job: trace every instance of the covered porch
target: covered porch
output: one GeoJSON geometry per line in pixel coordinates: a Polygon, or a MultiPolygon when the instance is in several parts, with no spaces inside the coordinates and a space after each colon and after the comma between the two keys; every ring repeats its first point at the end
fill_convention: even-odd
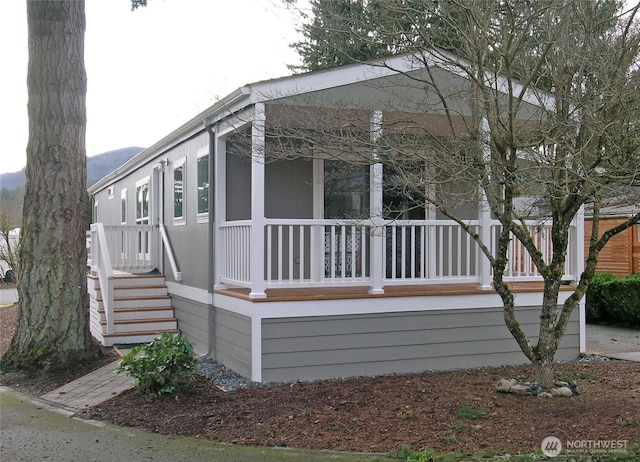
{"type": "MultiPolygon", "coordinates": [[[[471,236],[451,220],[382,220],[377,226],[371,220],[364,222],[340,222],[336,220],[297,220],[265,219],[262,226],[243,220],[224,222],[217,228],[216,251],[213,257],[216,263],[216,291],[254,299],[266,298],[268,293],[282,297],[322,297],[327,294],[351,297],[387,294],[401,296],[426,290],[450,293],[490,290],[492,274],[490,265],[471,236]]],[[[142,274],[160,269],[163,273],[170,269],[175,281],[180,279],[181,273],[164,228],[148,225],[104,225],[100,223],[92,225],[90,255],[91,271],[102,280],[107,292],[115,273],[142,274]],[[163,269],[163,261],[168,261],[170,268],[163,269]]],[[[518,287],[541,288],[542,278],[522,245],[514,237],[509,246],[506,280],[518,287]]],[[[568,285],[580,276],[582,228],[579,221],[572,228],[564,278],[568,285]]],[[[551,258],[550,223],[531,220],[529,227],[533,239],[546,259],[551,258]]],[[[493,252],[500,228],[499,222],[477,220],[467,223],[474,233],[484,234],[483,226],[487,226],[493,252]]]]}

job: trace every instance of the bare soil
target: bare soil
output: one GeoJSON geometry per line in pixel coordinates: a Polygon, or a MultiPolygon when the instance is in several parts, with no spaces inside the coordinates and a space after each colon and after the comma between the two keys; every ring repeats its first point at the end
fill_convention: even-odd
{"type": "MultiPolygon", "coordinates": [[[[133,389],[82,413],[83,417],[111,422],[119,425],[139,427],[164,434],[193,436],[218,442],[260,446],[271,446],[383,453],[407,445],[413,449],[432,448],[442,452],[459,451],[470,454],[483,450],[496,454],[529,453],[540,447],[541,440],[550,435],[566,440],[625,440],[629,447],[640,442],[640,363],[613,360],[606,362],[584,362],[564,363],[556,366],[557,378],[564,380],[577,380],[582,394],[568,398],[537,398],[497,393],[494,386],[501,377],[528,380],[532,372],[529,366],[507,367],[309,382],[225,392],[204,377],[197,375],[194,386],[175,396],[148,397],[133,389]]],[[[1,374],[0,382],[37,395],[56,388],[63,377],[38,377],[1,374]]],[[[11,311],[0,308],[1,344],[4,348],[11,311]]],[[[66,381],[70,381],[78,371],[70,371],[66,381]]]]}
{"type": "MultiPolygon", "coordinates": [[[[112,348],[101,348],[99,357],[91,361],[82,362],[69,367],[52,370],[37,370],[25,372],[0,372],[0,385],[9,387],[26,394],[37,397],[62,386],[88,373],[112,362],[119,357],[112,348]]],[[[0,308],[0,359],[9,348],[16,327],[18,312],[18,306],[15,304],[9,307],[0,308]]]]}

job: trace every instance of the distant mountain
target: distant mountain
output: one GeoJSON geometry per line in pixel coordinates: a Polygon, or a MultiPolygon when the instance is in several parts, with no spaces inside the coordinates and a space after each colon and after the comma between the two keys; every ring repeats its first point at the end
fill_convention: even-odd
{"type": "MultiPolygon", "coordinates": [[[[110,173],[122,165],[144,149],[140,147],[129,147],[107,152],[87,158],[87,184],[88,186],[110,173]]],[[[0,188],[10,190],[25,185],[25,167],[21,171],[17,172],[0,174],[0,188]]]]}
{"type": "Polygon", "coordinates": [[[137,147],[129,147],[108,152],[87,158],[87,185],[89,186],[115,170],[143,150],[145,148],[137,147]]]}

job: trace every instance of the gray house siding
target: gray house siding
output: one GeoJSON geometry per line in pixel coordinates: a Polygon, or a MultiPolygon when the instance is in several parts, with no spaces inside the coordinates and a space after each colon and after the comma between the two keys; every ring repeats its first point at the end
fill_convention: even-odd
{"type": "MultiPolygon", "coordinates": [[[[272,381],[386,374],[525,363],[527,360],[505,326],[500,308],[454,310],[311,317],[262,320],[262,341],[263,381],[272,381]]],[[[571,360],[579,357],[579,314],[576,310],[556,356],[560,360],[571,360]]],[[[518,308],[518,317],[528,334],[534,338],[539,314],[538,307],[518,308]]]]}
{"type": "Polygon", "coordinates": [[[178,320],[178,327],[182,335],[186,336],[193,345],[195,352],[201,355],[206,353],[209,345],[208,340],[208,305],[200,303],[172,294],[172,305],[174,309],[174,315],[178,320]]]}
{"type": "MultiPolygon", "coordinates": [[[[185,142],[165,153],[162,158],[168,160],[168,167],[164,173],[164,196],[163,200],[164,214],[164,220],[175,259],[179,269],[183,274],[182,284],[201,289],[208,289],[208,256],[209,252],[208,237],[208,223],[204,221],[198,223],[197,210],[197,158],[200,151],[207,148],[209,140],[208,134],[202,133],[197,136],[185,142]],[[184,221],[175,222],[174,218],[173,183],[173,175],[177,161],[182,165],[184,174],[183,193],[184,221]]],[[[173,281],[169,263],[165,256],[164,267],[167,280],[173,281]]]]}
{"type": "Polygon", "coordinates": [[[245,377],[251,377],[252,362],[251,343],[251,318],[219,308],[214,308],[213,331],[214,350],[212,356],[217,361],[223,364],[230,369],[245,377]]]}

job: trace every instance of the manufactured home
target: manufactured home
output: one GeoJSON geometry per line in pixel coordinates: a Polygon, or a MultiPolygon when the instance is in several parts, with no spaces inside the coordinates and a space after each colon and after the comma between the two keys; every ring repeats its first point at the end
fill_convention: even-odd
{"type": "MultiPolygon", "coordinates": [[[[504,325],[501,300],[491,286],[490,266],[471,238],[457,224],[428,207],[390,214],[393,199],[383,192],[385,168],[374,160],[369,166],[350,162],[346,133],[373,140],[393,123],[409,133],[413,124],[437,136],[447,136],[441,106],[415,77],[428,69],[406,57],[392,57],[386,65],[358,64],[245,85],[216,103],[90,187],[93,209],[89,282],[91,331],[105,345],[146,342],[165,330],[180,332],[193,342],[197,354],[212,358],[253,381],[297,380],[525,363],[526,359],[504,325]],[[313,139],[321,134],[333,140],[334,153],[313,139]]],[[[543,281],[520,247],[512,245],[508,274],[517,298],[519,323],[535,338],[543,281]]],[[[579,216],[573,225],[566,274],[568,284],[561,294],[560,304],[571,294],[570,282],[578,279],[582,267],[583,220],[579,216]]],[[[574,314],[557,354],[557,359],[576,359],[584,348],[584,306],[574,314]]],[[[501,228],[484,206],[480,193],[474,205],[459,211],[472,229],[489,239],[501,228]]],[[[465,79],[435,62],[428,71],[452,90],[465,87],[465,79]]],[[[542,252],[548,252],[549,227],[531,222],[542,252]]],[[[537,104],[534,98],[523,106],[523,118],[535,117],[537,104]]],[[[470,111],[461,101],[451,100],[461,120],[470,111]]]]}

